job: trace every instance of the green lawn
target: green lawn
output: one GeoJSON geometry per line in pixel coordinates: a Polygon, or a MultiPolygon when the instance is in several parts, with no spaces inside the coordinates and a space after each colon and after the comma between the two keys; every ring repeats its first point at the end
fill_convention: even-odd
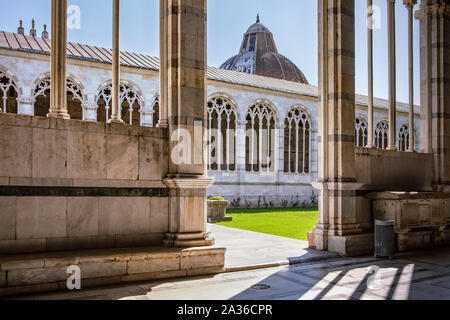
{"type": "Polygon", "coordinates": [[[227,215],[233,217],[233,221],[217,223],[218,225],[268,234],[301,240],[307,240],[307,233],[311,231],[318,221],[318,212],[317,208],[304,208],[300,209],[238,209],[228,210],[227,215]]]}

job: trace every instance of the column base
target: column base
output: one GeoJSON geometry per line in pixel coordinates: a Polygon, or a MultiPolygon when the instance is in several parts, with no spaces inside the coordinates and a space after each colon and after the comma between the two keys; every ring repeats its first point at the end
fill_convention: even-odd
{"type": "Polygon", "coordinates": [[[156,127],[161,128],[168,128],[168,120],[160,120],[157,125],[156,127]]]}
{"type": "Polygon", "coordinates": [[[328,234],[322,230],[316,228],[312,232],[308,233],[309,246],[313,249],[321,251],[328,251],[336,253],[342,256],[351,256],[372,255],[374,252],[374,233],[341,236],[328,234]]]}
{"type": "Polygon", "coordinates": [[[172,247],[183,248],[196,247],[211,246],[215,244],[215,240],[209,232],[200,232],[198,233],[167,233],[166,238],[163,242],[163,245],[167,247],[172,247]]]}
{"type": "Polygon", "coordinates": [[[194,247],[212,246],[215,242],[208,231],[206,232],[207,211],[206,200],[206,189],[213,184],[214,180],[206,176],[176,175],[171,175],[162,180],[170,190],[169,203],[169,233],[166,234],[166,238],[163,242],[164,246],[185,248],[194,247]]]}
{"type": "Polygon", "coordinates": [[[66,120],[70,119],[70,115],[68,113],[64,112],[54,111],[56,112],[50,111],[47,115],[48,118],[67,119],[66,120]]]}
{"type": "Polygon", "coordinates": [[[308,233],[308,239],[309,247],[320,251],[327,251],[328,249],[328,230],[327,230],[317,227],[312,230],[313,231],[308,233]]]}
{"type": "Polygon", "coordinates": [[[354,256],[369,255],[373,255],[374,251],[374,233],[368,234],[351,235],[341,236],[328,236],[328,251],[334,252],[339,254],[343,256],[354,256]]]}
{"type": "Polygon", "coordinates": [[[111,119],[107,122],[110,124],[124,124],[124,121],[121,119],[111,119]]]}

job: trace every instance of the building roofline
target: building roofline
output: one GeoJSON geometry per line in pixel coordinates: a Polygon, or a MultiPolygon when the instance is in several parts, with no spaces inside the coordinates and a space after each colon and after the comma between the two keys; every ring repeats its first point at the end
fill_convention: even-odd
{"type": "MultiPolygon", "coordinates": [[[[208,79],[210,80],[246,86],[300,95],[309,97],[318,98],[318,87],[316,86],[256,75],[242,72],[221,69],[219,68],[208,66],[207,71],[208,79]]],[[[50,56],[50,50],[44,50],[39,43],[45,43],[50,48],[49,41],[40,37],[23,35],[15,33],[0,31],[0,48],[15,51],[45,55],[50,56]]],[[[68,47],[68,58],[90,62],[107,64],[111,64],[111,60],[101,59],[102,54],[106,59],[112,50],[99,47],[68,42],[68,46],[75,50],[79,53],[74,55],[68,47]],[[84,51],[85,54],[80,53],[84,51]]],[[[121,51],[121,66],[139,69],[155,71],[159,71],[159,58],[141,54],[121,51]]],[[[380,98],[374,98],[374,107],[382,109],[388,109],[388,101],[380,98]]],[[[355,99],[356,104],[361,105],[368,105],[368,98],[362,95],[356,94],[355,99]]],[[[409,105],[401,102],[397,102],[398,111],[403,112],[409,112],[409,105]]],[[[420,107],[415,105],[415,113],[420,113],[420,107]]]]}

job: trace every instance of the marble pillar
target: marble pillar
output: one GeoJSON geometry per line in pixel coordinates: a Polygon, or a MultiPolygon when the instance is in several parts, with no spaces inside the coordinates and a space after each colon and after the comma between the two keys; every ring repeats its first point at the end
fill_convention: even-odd
{"type": "Polygon", "coordinates": [[[388,85],[389,87],[389,107],[388,116],[389,128],[388,145],[387,150],[397,150],[396,141],[397,141],[396,120],[397,116],[396,111],[396,51],[395,18],[395,0],[387,0],[388,14],[388,59],[389,71],[388,69],[389,77],[388,85]]]}
{"type": "Polygon", "coordinates": [[[50,104],[50,109],[47,116],[53,118],[57,118],[70,119],[67,108],[67,91],[66,86],[67,68],[66,64],[67,58],[67,0],[51,0],[51,20],[52,24],[51,33],[51,81],[50,104]]]}
{"type": "Polygon", "coordinates": [[[111,117],[109,121],[111,123],[124,123],[121,119],[120,108],[120,0],[113,0],[113,32],[112,65],[112,88],[111,111],[111,117]]]}
{"type": "Polygon", "coordinates": [[[169,231],[164,242],[166,246],[184,247],[199,246],[208,246],[214,244],[214,240],[206,230],[206,190],[215,181],[207,176],[207,161],[206,154],[207,146],[206,131],[208,124],[206,102],[206,0],[167,0],[167,7],[161,11],[167,21],[167,33],[163,28],[160,33],[168,50],[167,70],[163,72],[167,74],[169,140],[169,175],[163,180],[170,190],[169,221],[169,231]]]}
{"type": "Polygon", "coordinates": [[[362,234],[362,230],[358,222],[357,205],[358,190],[363,186],[356,181],[355,168],[355,136],[354,132],[355,114],[355,29],[354,0],[319,0],[319,92],[320,96],[319,109],[319,166],[318,179],[313,185],[319,192],[319,223],[308,236],[310,247],[320,250],[326,250],[338,253],[342,255],[356,255],[370,252],[373,247],[373,235],[362,234]]]}
{"type": "Polygon", "coordinates": [[[434,190],[450,192],[450,66],[450,4],[448,0],[421,0],[420,8],[416,13],[416,18],[420,20],[420,24],[421,90],[421,148],[423,152],[432,153],[434,157],[434,190]]]}

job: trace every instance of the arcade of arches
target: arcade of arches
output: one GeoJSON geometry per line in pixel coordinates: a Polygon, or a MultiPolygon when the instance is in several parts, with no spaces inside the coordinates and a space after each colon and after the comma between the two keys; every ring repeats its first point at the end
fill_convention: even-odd
{"type": "MultiPolygon", "coordinates": [[[[241,72],[206,67],[206,0],[161,0],[161,60],[133,53],[122,53],[130,63],[120,65],[119,0],[113,0],[113,48],[110,61],[78,58],[75,51],[94,52],[89,46],[67,43],[67,0],[52,0],[52,29],[50,67],[48,77],[49,61],[41,58],[48,53],[39,46],[21,48],[28,42],[42,43],[40,37],[28,37],[22,42],[24,34],[0,32],[0,85],[3,103],[0,119],[2,155],[0,159],[0,201],[6,213],[0,216],[0,254],[17,254],[52,251],[154,247],[161,251],[125,252],[119,261],[114,259],[103,262],[118,272],[110,280],[119,282],[158,277],[212,274],[223,271],[226,248],[213,247],[214,238],[206,229],[206,198],[208,194],[224,195],[229,201],[240,197],[254,204],[259,197],[269,195],[279,201],[291,196],[305,202],[315,193],[319,200],[319,221],[308,237],[310,247],[350,256],[373,253],[374,219],[395,219],[396,244],[399,251],[450,242],[450,98],[449,70],[443,66],[450,65],[450,4],[445,0],[422,0],[415,14],[421,25],[421,107],[396,102],[395,2],[388,0],[389,32],[389,100],[355,94],[355,1],[319,0],[319,87],[311,87],[295,65],[280,62],[273,73],[286,67],[292,72],[292,80],[258,76],[258,60],[241,72]],[[210,143],[196,143],[189,162],[174,161],[180,143],[187,145],[193,142],[183,138],[180,132],[188,132],[193,137],[210,136],[210,143]]],[[[258,39],[273,39],[269,30],[258,20],[245,34],[255,34],[255,45],[246,46],[244,53],[258,57],[257,50],[266,50],[271,57],[281,57],[272,46],[258,45],[258,39]]],[[[59,284],[67,266],[47,268],[42,261],[42,281],[59,284]]],[[[14,283],[13,276],[0,285],[0,295],[9,289],[30,284],[27,276],[14,283]]],[[[411,19],[416,2],[404,0],[411,19]]],[[[104,268],[89,276],[94,279],[104,277],[104,268]]],[[[239,56],[230,61],[230,69],[243,59],[239,56]]],[[[37,279],[32,285],[42,285],[37,279]]]]}

